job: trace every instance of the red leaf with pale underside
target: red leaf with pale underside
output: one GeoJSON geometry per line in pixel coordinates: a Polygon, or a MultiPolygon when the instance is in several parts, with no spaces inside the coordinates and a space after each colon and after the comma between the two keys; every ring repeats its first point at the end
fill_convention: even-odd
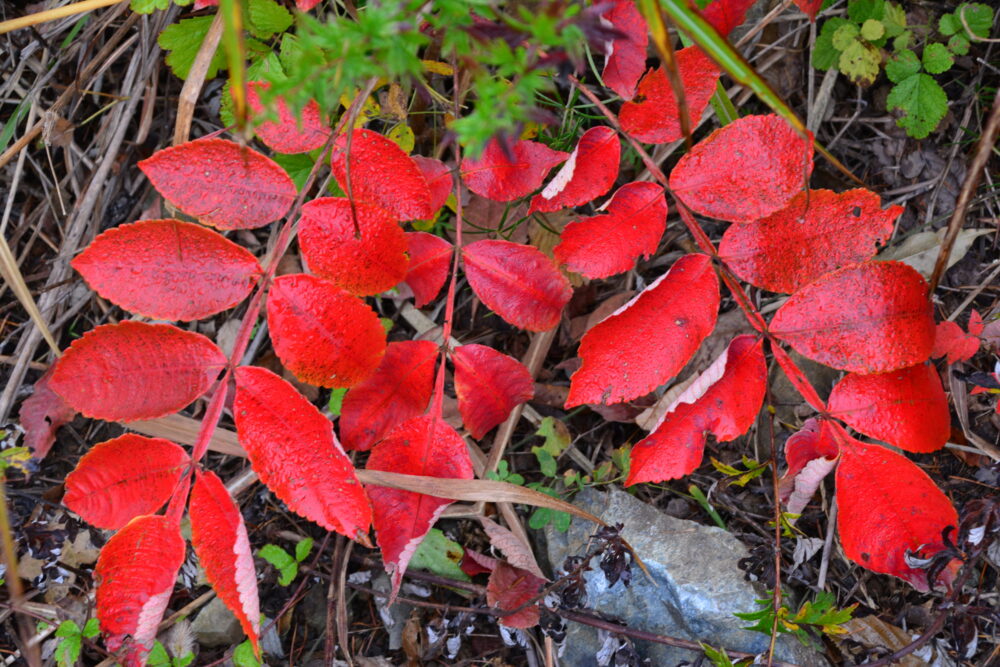
{"type": "Polygon", "coordinates": [[[594,326],[583,336],[579,350],[584,365],[572,376],[566,408],[584,404],[614,404],[642,396],[676,375],[715,326],[720,300],[718,279],[708,257],[701,254],[691,254],[682,257],[662,276],[624,306],[594,326]]]}
{"type": "Polygon", "coordinates": [[[407,248],[410,260],[404,281],[414,293],[416,307],[420,308],[434,299],[440,291],[448,276],[454,247],[448,241],[427,232],[406,232],[407,248]]]}
{"type": "Polygon", "coordinates": [[[763,351],[763,340],[757,340],[751,335],[742,335],[733,339],[726,351],[680,395],[666,412],[651,434],[633,447],[628,485],[643,482],[656,482],[679,478],[694,471],[701,464],[707,433],[711,433],[721,442],[730,441],[746,432],[758,414],[765,394],[767,371],[763,351]]]}
{"type": "Polygon", "coordinates": [[[160,194],[179,209],[203,223],[222,229],[250,229],[260,227],[279,219],[287,213],[297,194],[296,187],[285,171],[269,158],[233,142],[221,139],[200,139],[195,141],[164,149],[138,164],[160,194]]]}
{"type": "MultiPolygon", "coordinates": [[[[970,359],[978,352],[980,341],[977,335],[967,335],[958,324],[952,321],[944,321],[936,324],[934,345],[931,354],[931,358],[947,357],[947,363],[952,364],[970,359]]],[[[970,319],[970,332],[973,327],[970,319]]]]}
{"type": "MultiPolygon", "coordinates": [[[[538,595],[545,581],[527,570],[513,566],[504,561],[498,561],[490,575],[487,585],[487,601],[490,606],[507,612],[516,609],[538,595]]],[[[536,603],[511,614],[498,618],[502,625],[513,628],[527,629],[536,626],[540,619],[540,609],[536,603]]]]}
{"type": "Polygon", "coordinates": [[[461,175],[469,190],[484,197],[497,201],[511,201],[525,196],[539,188],[548,172],[555,166],[570,157],[567,153],[551,149],[543,144],[526,140],[514,142],[510,147],[510,155],[506,154],[498,139],[493,139],[488,144],[479,158],[465,158],[461,164],[461,175]]]}
{"type": "Polygon", "coordinates": [[[338,428],[345,449],[367,451],[397,425],[423,413],[429,403],[433,389],[435,361],[439,347],[431,341],[395,341],[388,345],[384,358],[373,375],[350,390],[344,397],[338,428]]]}
{"type": "Polygon", "coordinates": [[[114,421],[128,421],[158,418],[182,409],[207,391],[228,362],[225,355],[205,336],[168,325],[124,321],[118,324],[98,326],[73,343],[56,363],[49,386],[75,409],[89,417],[114,421]]]}
{"type": "Polygon", "coordinates": [[[185,450],[177,444],[161,438],[150,438],[134,434],[126,434],[117,438],[99,443],[82,457],[74,470],[66,478],[66,492],[63,503],[93,526],[108,530],[117,530],[137,516],[154,513],[168,501],[190,460],[185,450]]]}
{"type": "Polygon", "coordinates": [[[824,0],[794,0],[795,4],[810,18],[810,21],[815,22],[816,17],[823,4],[824,0]]]}
{"type": "Polygon", "coordinates": [[[719,248],[720,256],[737,276],[756,286],[775,292],[791,293],[824,274],[850,264],[865,261],[875,255],[877,245],[891,236],[895,221],[904,209],[896,205],[882,211],[879,196],[868,190],[857,189],[838,194],[828,190],[812,190],[797,194],[787,207],[765,218],[743,225],[732,225],[726,230],[719,248]]]}
{"type": "Polygon", "coordinates": [[[701,12],[702,16],[724,37],[728,36],[734,29],[744,23],[748,11],[758,0],[712,0],[701,12]]]}
{"type": "Polygon", "coordinates": [[[556,260],[571,270],[592,279],[603,278],[630,270],[640,256],[648,257],[655,253],[666,226],[667,206],[662,187],[651,182],[636,182],[623,185],[606,205],[606,213],[570,223],[562,232],[560,243],[553,249],[556,260]]]}
{"type": "Polygon", "coordinates": [[[349,460],[334,435],[331,422],[287,382],[269,371],[255,367],[240,367],[235,371],[236,387],[233,412],[240,444],[246,451],[254,470],[266,486],[293,511],[327,529],[366,543],[372,516],[368,500],[349,460]]]}
{"type": "Polygon", "coordinates": [[[98,236],[72,263],[89,285],[103,297],[128,311],[157,319],[190,321],[207,317],[232,307],[244,299],[257,283],[262,268],[251,253],[216,232],[199,225],[171,219],[141,221],[111,229],[98,236]]]}
{"type": "Polygon", "coordinates": [[[385,352],[386,334],[375,312],[360,299],[319,278],[302,274],[280,276],[273,283],[267,300],[267,317],[276,353],[286,367],[301,381],[325,387],[350,387],[370,376],[378,366],[385,352]]]}
{"type": "Polygon", "coordinates": [[[605,84],[626,100],[631,100],[635,93],[636,85],[645,69],[645,65],[648,42],[648,33],[646,23],[633,0],[618,0],[603,18],[625,36],[612,39],[602,75],[605,84]]]}
{"type": "Polygon", "coordinates": [[[414,155],[412,158],[420,170],[428,185],[430,194],[431,210],[436,213],[445,203],[453,188],[453,179],[450,168],[438,159],[414,155]]]}
{"type": "Polygon", "coordinates": [[[397,222],[383,209],[360,201],[356,202],[353,211],[349,200],[345,198],[325,197],[313,200],[303,205],[298,235],[303,256],[312,272],[353,294],[365,296],[377,294],[393,287],[403,280],[409,263],[406,237],[397,222]],[[356,236],[354,216],[355,212],[360,236],[356,236]]]}
{"type": "Polygon", "coordinates": [[[54,366],[49,368],[34,385],[32,395],[23,401],[19,410],[18,419],[25,431],[24,444],[30,448],[34,459],[41,460],[46,456],[55,440],[57,429],[72,420],[77,412],[60,396],[48,386],[54,371],[54,366]]]}
{"type": "Polygon", "coordinates": [[[792,345],[800,354],[832,367],[859,373],[879,373],[907,367],[928,360],[934,341],[934,324],[926,281],[912,268],[900,262],[869,262],[849,266],[821,277],[792,295],[778,311],[772,321],[770,330],[778,338],[792,345]]]}
{"type": "Polygon", "coordinates": [[[811,133],[807,141],[798,135],[787,121],[776,115],[743,117],[713,132],[682,157],[670,175],[670,189],[694,212],[718,219],[736,222],[747,222],[767,216],[785,207],[805,185],[812,171],[813,146],[811,133]]]}
{"type": "Polygon", "coordinates": [[[470,286],[483,303],[512,325],[532,331],[543,331],[553,328],[558,324],[563,308],[572,296],[572,290],[568,281],[542,252],[533,247],[500,240],[481,240],[468,245],[463,250],[465,272],[470,286]]]}
{"type": "Polygon", "coordinates": [[[615,131],[605,125],[588,129],[581,137],[575,149],[554,177],[539,194],[532,198],[529,212],[550,212],[583,204],[606,193],[613,185],[618,175],[621,145],[615,131]]]}
{"type": "Polygon", "coordinates": [[[825,420],[809,419],[798,432],[789,437],[784,446],[785,456],[788,469],[779,481],[779,492],[782,502],[787,503],[787,512],[794,514],[801,514],[823,480],[836,466],[841,449],[834,434],[835,430],[843,432],[840,426],[825,420]]]}
{"type": "Polygon", "coordinates": [[[458,346],[452,353],[452,360],[455,365],[454,378],[459,410],[466,428],[474,439],[480,439],[491,429],[506,419],[514,407],[531,399],[534,393],[534,385],[530,373],[519,361],[486,346],[475,344],[458,346]]]}
{"type": "MultiPolygon", "coordinates": [[[[254,127],[255,134],[269,147],[278,153],[287,154],[304,153],[322,147],[330,136],[330,130],[323,121],[319,107],[315,100],[310,100],[302,109],[301,113],[297,116],[293,114],[282,97],[278,97],[273,103],[272,108],[278,120],[265,120],[254,127]]],[[[246,101],[253,116],[267,117],[268,108],[261,102],[261,93],[270,89],[270,82],[256,81],[248,84],[246,101]]]]}

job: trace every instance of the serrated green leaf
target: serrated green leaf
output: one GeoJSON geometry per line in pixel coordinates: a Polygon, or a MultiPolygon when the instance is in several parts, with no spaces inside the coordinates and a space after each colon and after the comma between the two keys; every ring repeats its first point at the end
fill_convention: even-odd
{"type": "Polygon", "coordinates": [[[859,25],[870,19],[880,20],[884,17],[886,4],[885,0],[852,0],[848,5],[848,18],[859,25]]]}
{"type": "Polygon", "coordinates": [[[556,420],[552,417],[544,417],[535,434],[542,437],[546,440],[541,447],[549,452],[553,457],[558,457],[569,445],[572,439],[564,423],[556,420]]]}
{"type": "MultiPolygon", "coordinates": [[[[193,18],[184,19],[166,28],[160,35],[157,41],[160,47],[169,53],[164,60],[178,78],[186,79],[213,20],[213,16],[201,16],[193,18]]],[[[219,70],[225,68],[225,55],[222,51],[217,49],[208,68],[207,77],[211,78],[215,76],[219,70]]]]}
{"type": "Polygon", "coordinates": [[[461,545],[446,537],[440,529],[432,528],[417,548],[408,566],[420,570],[425,570],[440,576],[463,581],[471,580],[461,569],[460,564],[464,555],[464,550],[461,545]]]}
{"type": "Polygon", "coordinates": [[[902,6],[890,2],[886,2],[884,16],[882,20],[886,35],[891,38],[900,35],[906,28],[907,24],[905,11],[902,6]]]}
{"type": "Polygon", "coordinates": [[[938,31],[947,36],[956,34],[963,30],[963,27],[959,18],[955,14],[947,13],[940,17],[938,25],[938,31]]]}
{"type": "Polygon", "coordinates": [[[886,33],[886,29],[882,22],[875,19],[867,19],[862,25],[860,31],[861,37],[870,42],[873,42],[882,38],[886,33]]]}
{"type": "Polygon", "coordinates": [[[298,542],[295,547],[295,558],[297,562],[301,563],[309,556],[314,544],[314,540],[310,537],[306,537],[298,542]]]}
{"type": "Polygon", "coordinates": [[[967,37],[977,36],[981,38],[988,38],[992,27],[994,16],[994,10],[989,6],[978,3],[964,3],[956,9],[955,17],[962,30],[965,31],[967,37]],[[967,34],[970,29],[972,34],[967,34]],[[964,24],[962,20],[964,17],[964,24]]]}
{"type": "Polygon", "coordinates": [[[836,65],[841,52],[833,44],[833,36],[840,27],[849,23],[841,17],[834,17],[824,23],[818,35],[814,45],[811,62],[814,68],[827,71],[836,65]]]}
{"type": "Polygon", "coordinates": [[[929,74],[940,74],[950,69],[953,64],[953,59],[951,54],[943,44],[937,43],[930,43],[925,48],[922,55],[922,60],[924,68],[929,74]]]}
{"type": "Polygon", "coordinates": [[[71,620],[61,622],[54,634],[58,637],[66,638],[70,637],[79,636],[81,633],[80,629],[77,623],[71,620]]]}
{"type": "Polygon", "coordinates": [[[832,40],[833,47],[841,51],[843,51],[856,42],[860,32],[859,27],[851,23],[845,22],[833,33],[832,40]]]}
{"type": "Polygon", "coordinates": [[[905,129],[910,136],[917,139],[924,139],[936,128],[947,112],[947,95],[938,83],[928,74],[919,73],[902,80],[893,87],[887,99],[888,110],[901,109],[905,115],[897,120],[897,124],[905,129]]]}
{"type": "Polygon", "coordinates": [[[81,633],[84,638],[95,638],[100,632],[100,626],[98,618],[90,618],[86,623],[81,633]]]}
{"type": "Polygon", "coordinates": [[[948,49],[955,55],[961,56],[968,54],[970,47],[970,41],[963,35],[957,34],[950,37],[948,44],[948,49]]]}
{"type": "Polygon", "coordinates": [[[538,460],[542,474],[547,477],[555,477],[557,473],[557,462],[551,453],[546,448],[534,446],[531,450],[538,460]]]}
{"type": "Polygon", "coordinates": [[[272,0],[249,0],[248,4],[249,28],[252,34],[259,39],[268,39],[274,35],[285,31],[293,24],[293,16],[287,9],[272,0]]]}
{"type": "Polygon", "coordinates": [[[862,86],[871,85],[878,76],[881,57],[879,50],[868,44],[855,40],[842,53],[838,61],[838,68],[855,83],[862,86]]]}
{"type": "Polygon", "coordinates": [[[893,39],[893,51],[899,52],[907,49],[913,37],[913,33],[909,30],[905,30],[893,39]]]}
{"type": "Polygon", "coordinates": [[[149,14],[157,10],[164,10],[168,8],[171,0],[131,0],[130,7],[133,12],[140,14],[149,14]]]}
{"type": "Polygon", "coordinates": [[[895,83],[899,83],[907,78],[916,74],[920,71],[920,62],[916,54],[910,50],[903,50],[887,62],[885,69],[887,77],[895,83]]]}
{"type": "Polygon", "coordinates": [[[161,642],[156,641],[153,647],[150,651],[147,657],[147,667],[170,667],[171,661],[169,656],[165,648],[161,642]]]}

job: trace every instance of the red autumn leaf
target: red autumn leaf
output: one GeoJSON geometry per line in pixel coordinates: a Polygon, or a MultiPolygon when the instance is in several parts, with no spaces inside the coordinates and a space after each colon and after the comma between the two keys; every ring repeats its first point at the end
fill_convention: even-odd
{"type": "Polygon", "coordinates": [[[488,143],[480,158],[464,158],[461,164],[461,175],[469,190],[486,198],[498,201],[510,201],[526,196],[539,188],[548,172],[555,166],[570,157],[567,153],[551,149],[543,144],[527,140],[512,142],[509,156],[497,138],[488,143]]]}
{"type": "Polygon", "coordinates": [[[74,470],[66,478],[66,492],[63,503],[93,526],[108,530],[117,530],[137,516],[154,513],[169,500],[190,460],[185,450],[177,444],[161,438],[150,438],[134,434],[126,434],[117,438],[99,443],[82,457],[74,470]]]}
{"type": "MultiPolygon", "coordinates": [[[[255,134],[269,147],[278,153],[287,154],[304,153],[322,147],[329,137],[331,131],[323,121],[319,106],[316,101],[310,100],[303,108],[299,115],[294,115],[282,97],[278,97],[271,108],[277,117],[277,121],[265,120],[254,127],[255,134]]],[[[261,80],[248,83],[246,101],[253,116],[266,117],[269,110],[261,101],[261,93],[270,89],[270,83],[261,80]]]]}
{"type": "Polygon", "coordinates": [[[407,250],[410,260],[404,281],[414,293],[416,307],[422,307],[436,298],[448,276],[453,249],[452,244],[437,236],[424,232],[406,232],[407,250]]]}
{"type": "Polygon", "coordinates": [[[864,261],[875,255],[877,245],[891,236],[895,221],[904,209],[896,205],[882,211],[879,196],[868,190],[856,189],[842,193],[825,190],[811,190],[797,194],[787,207],[767,217],[742,225],[732,225],[726,230],[719,248],[720,256],[737,276],[756,286],[775,292],[792,293],[822,275],[847,265],[864,261]]]}
{"type": "Polygon", "coordinates": [[[60,396],[48,386],[55,368],[51,366],[34,385],[32,395],[23,401],[20,407],[18,419],[25,431],[24,444],[30,448],[33,459],[40,460],[46,456],[55,440],[57,428],[73,420],[77,412],[60,396]]]}
{"type": "Polygon", "coordinates": [[[303,204],[298,234],[302,253],[311,271],[318,276],[353,294],[364,296],[378,294],[397,285],[406,275],[408,263],[406,238],[400,226],[386,211],[378,207],[358,201],[353,208],[347,198],[322,197],[303,204]],[[355,233],[355,213],[360,237],[355,233]]]}
{"type": "Polygon", "coordinates": [[[311,10],[323,0],[296,0],[296,8],[304,12],[311,10]]]}
{"type": "MultiPolygon", "coordinates": [[[[958,526],[957,513],[945,495],[921,469],[904,457],[882,446],[866,444],[845,436],[841,443],[841,460],[836,472],[839,535],[845,554],[853,561],[875,572],[891,574],[907,581],[919,591],[928,591],[927,572],[910,567],[905,560],[907,552],[929,556],[943,549],[942,532],[947,526],[958,526]]],[[[950,572],[947,568],[941,577],[947,582],[950,572]]]]}
{"type": "Polygon", "coordinates": [[[484,304],[514,326],[532,331],[544,331],[557,326],[564,307],[572,296],[572,289],[567,279],[556,269],[551,260],[536,248],[501,240],[482,240],[470,244],[463,249],[464,266],[469,285],[484,304]]]}
{"type": "Polygon", "coordinates": [[[221,480],[211,471],[199,472],[190,497],[189,512],[193,547],[208,580],[219,597],[239,621],[244,632],[250,640],[256,654],[259,655],[260,614],[258,589],[254,563],[246,527],[241,513],[221,480]]]}
{"type": "Polygon", "coordinates": [[[246,450],[253,469],[267,487],[293,511],[327,529],[367,544],[367,532],[372,520],[371,507],[352,465],[334,435],[331,422],[286,381],[263,368],[245,366],[235,370],[236,390],[233,411],[240,445],[246,450]]]}
{"type": "Polygon", "coordinates": [[[552,212],[586,203],[608,192],[618,177],[621,145],[615,131],[605,126],[597,126],[586,131],[581,137],[576,147],[559,171],[540,193],[532,198],[529,212],[552,212]]]}
{"type": "Polygon", "coordinates": [[[471,577],[478,575],[492,572],[495,568],[498,561],[497,559],[484,555],[471,549],[465,549],[459,566],[465,574],[471,577]]]}
{"type": "Polygon", "coordinates": [[[983,334],[986,325],[985,325],[982,317],[978,310],[973,309],[970,315],[968,327],[969,334],[977,337],[983,334]]]}
{"type": "Polygon", "coordinates": [[[204,318],[232,307],[244,299],[257,283],[262,268],[251,253],[214,231],[199,225],[171,219],[141,221],[111,229],[98,236],[85,250],[72,261],[72,265],[101,296],[128,311],[156,319],[191,321],[204,318]]]}
{"type": "Polygon", "coordinates": [[[436,213],[446,202],[453,189],[453,179],[450,168],[438,159],[414,155],[412,158],[426,180],[430,194],[430,206],[432,211],[436,213]]]}
{"type": "Polygon", "coordinates": [[[945,445],[950,435],[951,425],[948,401],[934,366],[921,363],[908,368],[874,375],[848,374],[833,388],[828,402],[830,413],[861,433],[888,443],[906,451],[921,453],[936,451],[945,445]]]}
{"type": "Polygon", "coordinates": [[[726,351],[677,398],[650,434],[632,448],[630,472],[626,485],[680,478],[693,472],[701,464],[707,433],[711,433],[721,442],[731,441],[747,431],[758,414],[766,391],[767,370],[763,352],[763,339],[758,340],[752,335],[742,335],[733,339],[726,351]]]}
{"type": "Polygon", "coordinates": [[[142,516],[136,518],[111,537],[100,553],[94,572],[94,578],[97,583],[96,600],[96,614],[109,651],[116,652],[125,647],[124,667],[145,665],[145,656],[153,646],[159,625],[170,599],[177,573],[185,557],[185,544],[178,524],[162,516],[142,516]]]}
{"type": "MultiPolygon", "coordinates": [[[[623,104],[619,117],[622,129],[636,139],[645,143],[662,144],[682,138],[679,107],[665,70],[662,66],[648,72],[639,83],[638,92],[634,100],[623,104]]],[[[685,102],[689,111],[690,127],[694,128],[700,120],[712,96],[716,92],[720,71],[718,65],[697,46],[691,46],[675,52],[677,64],[685,94],[685,102]]]]}
{"type": "Polygon", "coordinates": [[[281,218],[287,213],[297,195],[297,189],[285,171],[269,158],[231,141],[220,139],[201,139],[161,150],[138,164],[158,192],[171,203],[186,214],[198,218],[200,222],[221,229],[250,229],[263,226],[281,218]]]}
{"type": "Polygon", "coordinates": [[[645,65],[648,42],[648,33],[646,23],[633,0],[617,0],[612,8],[602,17],[624,36],[615,38],[609,43],[602,77],[605,84],[626,100],[631,100],[635,94],[637,82],[645,70],[645,65]]]}
{"type": "MultiPolygon", "coordinates": [[[[422,415],[400,424],[373,448],[366,467],[371,470],[444,478],[471,479],[473,475],[472,463],[465,442],[455,430],[440,418],[432,415],[422,415]]],[[[385,487],[371,486],[367,490],[372,503],[377,540],[392,583],[392,595],[389,602],[395,597],[409,562],[420,543],[451,500],[385,487]]]]}
{"type": "Polygon", "coordinates": [[[332,173],[341,189],[351,198],[381,207],[399,220],[430,219],[435,212],[431,204],[431,193],[428,183],[416,162],[391,140],[373,131],[365,129],[357,129],[352,132],[350,166],[351,188],[347,183],[347,135],[342,135],[336,140],[331,156],[332,173]]]}
{"type": "Polygon", "coordinates": [[[795,4],[810,18],[810,21],[815,22],[816,17],[822,7],[824,0],[794,0],[795,4]]]}
{"type": "Polygon", "coordinates": [[[900,262],[869,262],[849,266],[823,276],[793,294],[777,312],[771,323],[770,331],[806,357],[835,368],[860,373],[879,373],[912,366],[928,359],[934,342],[934,324],[927,283],[916,270],[900,262]]]}
{"type": "Polygon", "coordinates": [[[789,468],[779,481],[779,492],[782,502],[787,503],[787,511],[792,514],[801,514],[823,480],[836,466],[841,451],[834,432],[838,431],[842,433],[841,427],[826,420],[809,419],[798,432],[789,437],[784,446],[785,458],[789,468]]]}
{"type": "Polygon", "coordinates": [[[465,426],[474,439],[479,440],[490,430],[506,419],[514,407],[531,399],[534,393],[533,379],[527,369],[517,360],[486,346],[475,344],[458,346],[452,353],[452,360],[455,365],[454,379],[459,409],[465,426]]]}
{"type": "MultiPolygon", "coordinates": [[[[504,561],[498,561],[490,575],[487,585],[487,601],[490,606],[505,611],[511,611],[517,609],[539,594],[545,581],[527,570],[513,566],[504,561]]],[[[540,609],[536,603],[511,614],[499,617],[499,622],[506,627],[525,629],[533,627],[540,622],[540,609]]]]}
{"type": "Polygon", "coordinates": [[[431,341],[416,341],[402,341],[389,343],[383,360],[373,375],[351,389],[344,397],[338,427],[344,447],[349,450],[367,451],[399,424],[423,413],[429,403],[433,389],[435,362],[439,347],[431,341]]]}
{"type": "MultiPolygon", "coordinates": [[[[969,335],[962,331],[961,327],[953,321],[942,321],[936,325],[933,349],[930,356],[934,358],[947,357],[947,363],[951,364],[971,359],[979,351],[980,341],[977,335],[969,335]]],[[[970,333],[972,328],[972,323],[970,319],[970,333]]]]}
{"type": "Polygon", "coordinates": [[[748,11],[758,0],[712,0],[701,12],[702,16],[712,25],[721,36],[726,37],[737,27],[744,23],[748,11]]]}
{"type": "Polygon", "coordinates": [[[301,381],[325,387],[351,387],[370,376],[380,363],[386,349],[386,334],[376,313],[360,299],[321,279],[303,274],[279,276],[272,284],[267,303],[267,316],[276,354],[285,366],[301,381]]]}
{"type": "Polygon", "coordinates": [[[57,362],[49,386],[76,410],[91,418],[113,421],[129,421],[158,418],[182,409],[207,391],[228,362],[225,355],[205,336],[169,325],[125,321],[96,327],[74,342],[57,362]]]}
{"type": "Polygon", "coordinates": [[[605,206],[605,213],[570,223],[562,232],[560,243],[553,249],[556,260],[571,270],[592,279],[604,278],[632,269],[640,256],[648,257],[655,253],[666,226],[667,206],[662,187],[652,182],[634,182],[622,186],[605,206]]]}
{"type": "Polygon", "coordinates": [[[735,222],[747,222],[767,216],[787,206],[796,193],[802,190],[812,171],[813,146],[811,133],[807,141],[798,135],[787,121],[776,115],[743,117],[713,132],[682,157],[670,175],[670,189],[694,212],[710,217],[735,222]]]}
{"type": "Polygon", "coordinates": [[[572,376],[566,408],[584,404],[614,404],[642,396],[676,375],[715,326],[720,300],[718,279],[708,257],[701,254],[690,254],[680,258],[667,272],[625,305],[593,327],[583,336],[579,350],[584,365],[572,376]]]}

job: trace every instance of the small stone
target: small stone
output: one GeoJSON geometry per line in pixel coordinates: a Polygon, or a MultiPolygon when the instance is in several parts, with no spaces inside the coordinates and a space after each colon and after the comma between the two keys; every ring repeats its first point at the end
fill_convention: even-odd
{"type": "Polygon", "coordinates": [[[192,624],[191,629],[199,644],[206,647],[225,647],[236,646],[244,640],[244,634],[238,620],[219,598],[215,597],[197,614],[192,624]]]}

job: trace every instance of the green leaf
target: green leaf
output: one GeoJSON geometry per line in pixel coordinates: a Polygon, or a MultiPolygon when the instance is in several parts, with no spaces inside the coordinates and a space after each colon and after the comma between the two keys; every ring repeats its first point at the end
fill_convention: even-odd
{"type": "Polygon", "coordinates": [[[90,618],[86,623],[81,634],[86,638],[95,638],[100,632],[100,626],[97,618],[90,618]]]}
{"type": "Polygon", "coordinates": [[[291,13],[273,0],[249,0],[248,5],[249,27],[252,34],[260,39],[267,39],[278,33],[286,31],[293,24],[293,17],[291,13]]]}
{"type": "MultiPolygon", "coordinates": [[[[968,54],[970,47],[970,41],[963,35],[956,34],[949,39],[948,48],[953,54],[961,56],[968,54]]],[[[2,141],[0,141],[0,145],[4,145],[2,141]]]]}
{"type": "Polygon", "coordinates": [[[903,50],[887,62],[885,69],[888,78],[895,83],[899,83],[905,79],[916,74],[920,71],[920,62],[916,54],[910,50],[903,50]]]}
{"type": "Polygon", "coordinates": [[[926,71],[931,74],[940,74],[950,69],[953,64],[953,60],[952,56],[944,45],[939,43],[930,43],[925,48],[922,55],[923,66],[926,71]]]}
{"type": "Polygon", "coordinates": [[[884,15],[882,22],[887,37],[895,37],[903,33],[907,26],[905,11],[902,6],[891,2],[886,2],[884,15]]]}
{"type": "Polygon", "coordinates": [[[71,620],[66,620],[59,624],[54,636],[67,638],[81,635],[81,631],[77,623],[71,620]]]}
{"type": "Polygon", "coordinates": [[[258,555],[266,561],[278,569],[282,569],[297,563],[295,561],[287,551],[279,546],[272,544],[266,544],[258,550],[258,555]]]}
{"type": "Polygon", "coordinates": [[[852,0],[848,6],[848,18],[859,25],[870,19],[880,20],[884,17],[885,11],[885,0],[852,0]]]}
{"type": "Polygon", "coordinates": [[[937,127],[948,111],[947,95],[938,83],[928,74],[918,73],[900,81],[891,91],[887,99],[888,110],[901,109],[905,115],[897,120],[897,124],[905,129],[910,136],[917,139],[924,139],[937,127]]]}
{"type": "Polygon", "coordinates": [[[950,13],[946,13],[939,18],[938,30],[945,36],[953,35],[959,33],[964,29],[960,19],[954,14],[950,13]]]}
{"type": "Polygon", "coordinates": [[[464,550],[461,545],[446,537],[440,529],[432,528],[419,545],[410,562],[409,567],[430,572],[439,576],[468,582],[470,579],[461,568],[460,564],[464,555],[464,550]]]}
{"type": "Polygon", "coordinates": [[[859,26],[851,23],[845,22],[833,33],[832,40],[833,47],[840,51],[843,51],[856,42],[860,32],[859,26]]]}
{"type": "Polygon", "coordinates": [[[994,10],[989,6],[977,3],[964,3],[956,9],[955,17],[961,29],[965,31],[967,37],[977,36],[981,38],[988,38],[991,30],[994,18],[994,10]],[[964,25],[961,19],[964,18],[964,25]],[[971,35],[967,30],[971,30],[971,35]]]}
{"type": "MultiPolygon", "coordinates": [[[[273,154],[272,158],[288,175],[295,184],[297,189],[301,190],[307,180],[315,161],[309,154],[295,154],[291,155],[281,154],[273,154]]],[[[330,410],[336,415],[340,414],[341,405],[346,389],[337,389],[331,394],[330,403],[330,410]],[[334,397],[340,392],[336,412],[333,408],[334,397]]]]}
{"type": "Polygon", "coordinates": [[[557,474],[557,464],[556,460],[548,450],[542,447],[534,446],[531,450],[538,460],[542,474],[547,477],[555,477],[557,474]]]}
{"type": "Polygon", "coordinates": [[[189,652],[183,656],[178,658],[174,658],[172,662],[172,667],[187,667],[193,662],[194,658],[194,653],[189,652]]]}
{"type": "Polygon", "coordinates": [[[295,558],[298,563],[302,562],[309,556],[314,544],[314,540],[310,537],[306,537],[297,543],[295,549],[295,558]]]}
{"type": "Polygon", "coordinates": [[[893,51],[899,52],[907,49],[913,37],[913,33],[909,30],[905,30],[893,39],[893,51]]]}
{"type": "MultiPolygon", "coordinates": [[[[161,48],[168,52],[165,60],[175,75],[182,79],[186,79],[213,20],[213,16],[201,16],[182,20],[177,23],[167,27],[160,35],[157,41],[161,48]]],[[[217,49],[211,61],[207,74],[208,79],[214,77],[220,69],[225,69],[225,55],[222,51],[217,49]]]]}
{"type": "MultiPolygon", "coordinates": [[[[343,400],[349,388],[334,388],[331,393],[328,403],[328,408],[331,414],[335,417],[339,417],[342,410],[343,400]]],[[[292,178],[295,182],[295,177],[291,175],[288,169],[285,169],[292,178]]],[[[301,185],[296,182],[297,188],[301,189],[301,185]]],[[[286,167],[279,162],[279,166],[286,167]]],[[[311,161],[309,169],[311,170],[311,161]]],[[[306,175],[309,175],[307,170],[306,175]]]]}
{"type": "Polygon", "coordinates": [[[698,642],[704,652],[706,657],[711,662],[714,667],[733,667],[733,664],[725,651],[715,649],[706,643],[698,642]]]}
{"type": "Polygon", "coordinates": [[[148,667],[171,667],[171,662],[170,657],[162,643],[158,641],[156,641],[147,658],[147,663],[148,667]]]}
{"type": "Polygon", "coordinates": [[[235,648],[232,659],[235,667],[261,667],[261,663],[254,654],[252,645],[248,639],[235,648]]]}
{"type": "Polygon", "coordinates": [[[149,14],[156,10],[163,10],[167,9],[170,3],[170,0],[131,0],[130,7],[133,12],[140,14],[149,14]]]}
{"type": "Polygon", "coordinates": [[[564,423],[551,417],[544,417],[535,434],[544,438],[546,442],[541,446],[554,457],[560,456],[564,450],[568,447],[572,439],[564,423]]]}
{"type": "Polygon", "coordinates": [[[836,65],[841,52],[833,45],[833,37],[839,28],[849,24],[847,20],[840,17],[834,17],[825,22],[815,42],[812,55],[812,66],[821,70],[828,70],[836,65]]]}
{"type": "Polygon", "coordinates": [[[854,82],[859,85],[866,86],[872,84],[878,76],[881,59],[881,53],[877,48],[855,39],[842,53],[838,62],[838,68],[854,82]]]}
{"type": "Polygon", "coordinates": [[[862,25],[860,31],[861,37],[870,42],[873,42],[883,37],[886,33],[886,29],[882,22],[875,19],[867,19],[862,25]]]}
{"type": "Polygon", "coordinates": [[[502,481],[517,485],[524,485],[525,480],[523,476],[519,474],[511,472],[507,461],[501,460],[497,466],[497,471],[487,471],[487,477],[494,481],[502,481]]]}

